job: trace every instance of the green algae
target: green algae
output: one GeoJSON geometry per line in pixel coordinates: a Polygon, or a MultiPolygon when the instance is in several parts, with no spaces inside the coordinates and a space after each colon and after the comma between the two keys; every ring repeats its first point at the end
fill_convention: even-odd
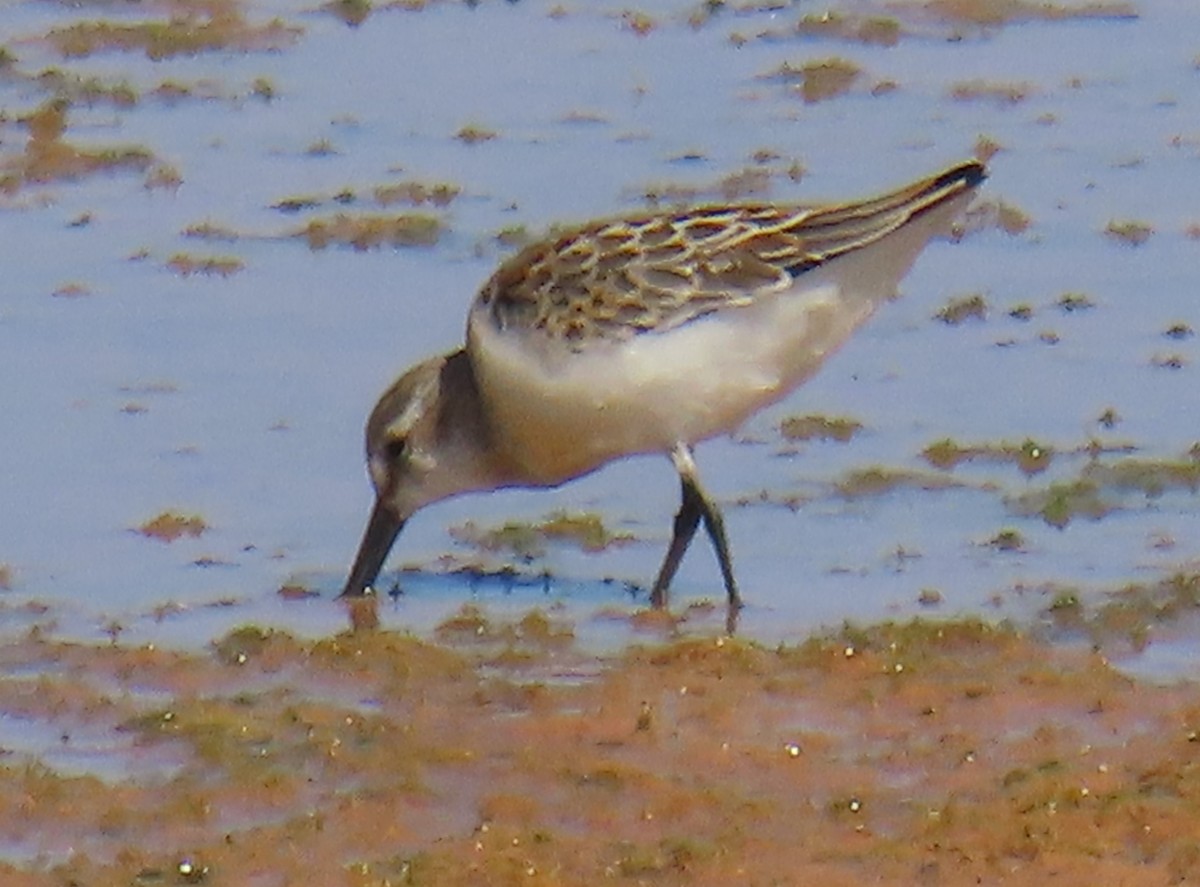
{"type": "Polygon", "coordinates": [[[510,521],[497,527],[483,528],[471,521],[451,529],[451,535],[457,541],[488,552],[506,552],[525,561],[544,556],[549,544],[568,544],[590,553],[600,552],[613,546],[626,544],[635,540],[632,535],[610,530],[598,513],[556,511],[540,521],[532,522],[510,521]]]}
{"type": "Polygon", "coordinates": [[[862,423],[846,417],[832,417],[816,415],[786,417],[780,424],[780,433],[786,439],[792,441],[827,440],[845,443],[850,440],[863,429],[862,423]]]}

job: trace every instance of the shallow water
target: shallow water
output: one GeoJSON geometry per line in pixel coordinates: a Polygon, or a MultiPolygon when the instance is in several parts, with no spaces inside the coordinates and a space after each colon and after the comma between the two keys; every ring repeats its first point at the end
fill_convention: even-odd
{"type": "MultiPolygon", "coordinates": [[[[505,252],[497,233],[629,210],[666,185],[710,188],[771,150],[770,199],[803,201],[861,195],[908,180],[970,154],[981,136],[1000,144],[983,196],[1019,207],[1033,223],[1016,236],[992,228],[931,246],[904,284],[905,299],[887,307],[806,386],[734,437],[699,448],[705,481],[726,507],[737,571],[748,603],[739,631],[769,641],[802,638],[817,625],[922,612],[1032,618],[1064,587],[1092,601],[1128,582],[1150,582],[1197,565],[1197,496],[1192,489],[1112,493],[1115,510],[1058,528],[1014,510],[1010,499],[1084,470],[1088,456],[1059,455],[1047,473],[1027,478],[1010,464],[973,463],[943,474],[966,485],[938,491],[907,483],[884,495],[841,496],[833,486],[854,470],[878,467],[935,473],[918,454],[944,437],[968,444],[1037,442],[1063,452],[1096,440],[1133,445],[1137,458],[1182,461],[1196,439],[1196,338],[1163,335],[1172,325],[1200,326],[1195,293],[1200,213],[1200,100],[1194,4],[1163,0],[1120,16],[975,27],[919,14],[914,4],[835,3],[831,9],[893,14],[907,30],[893,47],[793,35],[790,27],[815,6],[726,7],[700,26],[687,22],[699,7],[668,1],[641,6],[655,26],[639,35],[618,5],[434,4],[417,11],[378,7],[356,28],[322,9],[269,2],[243,6],[252,24],[278,16],[300,34],[271,51],[224,50],[155,60],[118,50],[65,60],[43,38],[48,29],[95,18],[137,22],[176,7],[4,2],[0,42],[14,58],[0,77],[0,159],[20,155],[27,135],[19,120],[54,95],[36,75],[48,68],[133,89],[136,104],[74,100],[63,139],[75,146],[139,145],[180,176],[177,187],[147,187],[147,172],[114,172],[21,187],[0,197],[0,413],[7,418],[0,478],[0,560],[10,575],[0,625],[15,633],[38,621],[69,637],[121,637],[197,646],[250,619],[321,635],[345,624],[334,604],[371,502],[361,458],[361,424],[380,390],[410,362],[458,343],[471,294],[505,252]],[[372,206],[371,189],[408,180],[463,189],[446,207],[416,207],[443,219],[445,233],[432,247],[315,250],[289,234],[315,216],[411,210],[372,206]],[[837,55],[864,70],[849,95],[807,104],[774,71],[837,55]],[[776,428],[785,415],[850,415],[866,427],[850,443],[787,444],[776,428]],[[135,531],[166,510],[201,515],[209,530],[169,544],[135,531]],[[932,318],[952,297],[983,293],[989,316],[951,327],[932,318]],[[240,260],[232,275],[181,275],[167,264],[177,254],[240,260]],[[950,98],[955,83],[1022,84],[1018,100],[950,98]],[[1138,247],[1103,234],[1111,220],[1147,222],[1155,232],[1138,247]],[[184,229],[206,222],[238,233],[234,241],[186,238],[184,229]],[[321,593],[316,600],[282,601],[275,592],[292,581],[321,593]],[[1068,313],[1055,303],[1066,292],[1084,293],[1094,307],[1068,313]],[[1011,527],[1026,543],[1002,553],[987,541],[1011,527]],[[455,136],[468,124],[497,134],[473,145],[455,136]],[[271,207],[296,197],[322,204],[297,214],[271,207]],[[166,81],[194,93],[169,101],[151,92],[166,81]],[[795,160],[807,170],[798,183],[783,174],[795,160]],[[1033,309],[1028,321],[1007,316],[1019,304],[1033,309]],[[1110,408],[1120,420],[1110,429],[1096,422],[1110,408]]],[[[472,496],[428,509],[408,526],[391,562],[437,572],[443,554],[473,560],[446,528],[539,519],[555,510],[592,511],[639,541],[589,556],[560,546],[522,569],[529,583],[423,574],[383,608],[384,623],[425,632],[467,600],[499,608],[561,603],[585,635],[607,644],[628,632],[610,613],[640,606],[666,542],[678,489],[665,459],[625,461],[557,491],[472,496]]],[[[675,583],[676,602],[721,598],[714,558],[699,539],[675,583]]],[[[1190,673],[1187,656],[1161,657],[1170,673],[1190,673]]]]}

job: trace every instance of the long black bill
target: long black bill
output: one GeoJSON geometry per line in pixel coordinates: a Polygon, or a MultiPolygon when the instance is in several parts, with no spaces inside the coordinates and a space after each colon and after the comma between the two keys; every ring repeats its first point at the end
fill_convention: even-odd
{"type": "Polygon", "coordinates": [[[377,499],[370,517],[351,571],[341,597],[358,597],[364,595],[375,581],[395,540],[402,528],[405,521],[394,513],[390,507],[377,499]]]}

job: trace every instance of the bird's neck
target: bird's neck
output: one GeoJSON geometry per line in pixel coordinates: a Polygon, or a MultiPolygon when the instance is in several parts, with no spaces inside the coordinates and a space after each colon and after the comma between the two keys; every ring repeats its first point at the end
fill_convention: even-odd
{"type": "Polygon", "coordinates": [[[484,404],[473,364],[465,349],[460,349],[447,356],[441,369],[439,407],[437,433],[440,447],[446,452],[456,452],[463,461],[474,463],[464,468],[480,478],[481,489],[521,484],[520,474],[495,447],[495,435],[484,404]]]}

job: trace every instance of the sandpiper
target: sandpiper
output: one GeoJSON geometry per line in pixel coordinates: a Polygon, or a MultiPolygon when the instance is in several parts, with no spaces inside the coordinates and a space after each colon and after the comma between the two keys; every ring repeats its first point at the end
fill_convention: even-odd
{"type": "Polygon", "coordinates": [[[930,238],[947,231],[987,172],[972,159],[877,198],[826,206],[719,205],[593,221],[527,247],[503,263],[480,290],[469,312],[465,346],[413,366],[382,395],[366,425],[366,455],[377,498],[342,595],[368,593],[404,523],[422,506],[463,493],[513,487],[555,487],[626,455],[667,453],[682,482],[682,500],[669,547],[652,589],[651,604],[665,607],[669,585],[701,520],[715,547],[731,611],[741,606],[721,512],[701,484],[691,448],[701,441],[730,431],[801,384],[884,302],[894,297],[899,282],[930,238]]]}

